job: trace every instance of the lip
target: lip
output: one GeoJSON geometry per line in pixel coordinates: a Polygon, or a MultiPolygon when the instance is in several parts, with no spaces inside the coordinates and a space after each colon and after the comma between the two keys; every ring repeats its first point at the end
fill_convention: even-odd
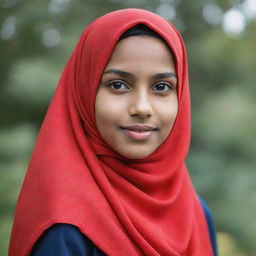
{"type": "Polygon", "coordinates": [[[156,127],[149,124],[135,124],[131,125],[123,126],[120,127],[121,129],[137,131],[141,132],[144,131],[150,131],[157,130],[157,128],[156,127]]]}
{"type": "Polygon", "coordinates": [[[129,125],[120,127],[126,136],[134,140],[140,141],[145,140],[152,136],[154,133],[154,132],[158,130],[156,127],[148,124],[135,124],[133,125],[129,125]]]}

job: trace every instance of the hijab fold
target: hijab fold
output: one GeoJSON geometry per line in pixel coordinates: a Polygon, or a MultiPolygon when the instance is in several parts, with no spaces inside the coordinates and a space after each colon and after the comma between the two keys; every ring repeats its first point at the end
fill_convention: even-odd
{"type": "Polygon", "coordinates": [[[107,14],[97,19],[84,30],[77,45],[64,70],[40,131],[24,181],[17,205],[10,243],[9,256],[28,256],[38,237],[48,228],[55,223],[68,223],[76,226],[104,252],[110,256],[209,256],[213,255],[204,214],[197,196],[189,177],[184,161],[188,151],[190,139],[190,98],[189,94],[187,60],[184,44],[177,30],[168,22],[159,16],[150,12],[138,9],[124,9],[107,14]],[[134,160],[125,158],[112,150],[102,139],[97,129],[95,118],[95,99],[101,75],[121,35],[130,28],[138,24],[144,24],[156,32],[166,41],[175,57],[178,82],[178,113],[171,132],[165,142],[147,158],[134,160]]]}

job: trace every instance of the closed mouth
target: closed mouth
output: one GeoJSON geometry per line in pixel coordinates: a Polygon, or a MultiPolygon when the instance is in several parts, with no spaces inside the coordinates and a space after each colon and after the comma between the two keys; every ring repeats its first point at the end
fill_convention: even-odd
{"type": "Polygon", "coordinates": [[[137,132],[155,131],[158,130],[155,126],[150,125],[146,124],[148,125],[143,124],[145,125],[135,125],[121,126],[120,128],[124,130],[129,130],[137,132]]]}
{"type": "Polygon", "coordinates": [[[143,124],[145,125],[132,125],[124,126],[120,127],[121,129],[127,137],[133,141],[147,141],[158,129],[155,127],[151,125],[147,125],[143,124]]]}

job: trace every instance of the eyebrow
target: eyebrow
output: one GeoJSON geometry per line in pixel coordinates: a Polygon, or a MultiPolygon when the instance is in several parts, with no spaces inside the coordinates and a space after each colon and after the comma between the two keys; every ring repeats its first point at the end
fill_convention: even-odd
{"type": "MultiPolygon", "coordinates": [[[[117,69],[110,69],[105,71],[104,70],[103,75],[105,74],[112,73],[120,75],[120,76],[133,78],[136,77],[132,73],[117,69]]],[[[153,76],[156,80],[157,79],[172,78],[173,77],[177,79],[177,77],[175,73],[173,72],[163,72],[165,73],[160,73],[153,76]]]]}
{"type": "Polygon", "coordinates": [[[105,74],[112,73],[120,75],[124,77],[132,77],[133,79],[134,75],[132,73],[116,69],[110,69],[105,71],[104,70],[103,75],[105,74]]]}
{"type": "Polygon", "coordinates": [[[163,72],[165,73],[161,73],[154,75],[154,78],[158,79],[171,78],[173,77],[177,79],[177,77],[175,73],[173,72],[163,72]]]}

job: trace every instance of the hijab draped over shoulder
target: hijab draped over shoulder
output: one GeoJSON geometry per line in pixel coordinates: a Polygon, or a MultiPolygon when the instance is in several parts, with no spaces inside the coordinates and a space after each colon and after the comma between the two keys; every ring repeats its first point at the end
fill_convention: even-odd
{"type": "Polygon", "coordinates": [[[84,30],[72,55],[66,65],[40,131],[18,200],[12,232],[9,252],[9,256],[23,256],[28,255],[39,236],[54,223],[66,223],[73,224],[99,248],[108,255],[113,256],[187,256],[212,256],[212,251],[206,221],[197,195],[193,187],[184,162],[190,144],[190,101],[188,79],[187,58],[183,42],[177,30],[168,22],[156,14],[138,9],[124,9],[107,14],[97,19],[84,30]],[[178,82],[178,113],[171,132],[165,142],[154,152],[146,158],[134,160],[127,159],[112,150],[102,139],[97,129],[95,117],[95,98],[102,73],[119,39],[124,32],[139,24],[143,24],[159,34],[166,42],[174,55],[178,82]]]}

